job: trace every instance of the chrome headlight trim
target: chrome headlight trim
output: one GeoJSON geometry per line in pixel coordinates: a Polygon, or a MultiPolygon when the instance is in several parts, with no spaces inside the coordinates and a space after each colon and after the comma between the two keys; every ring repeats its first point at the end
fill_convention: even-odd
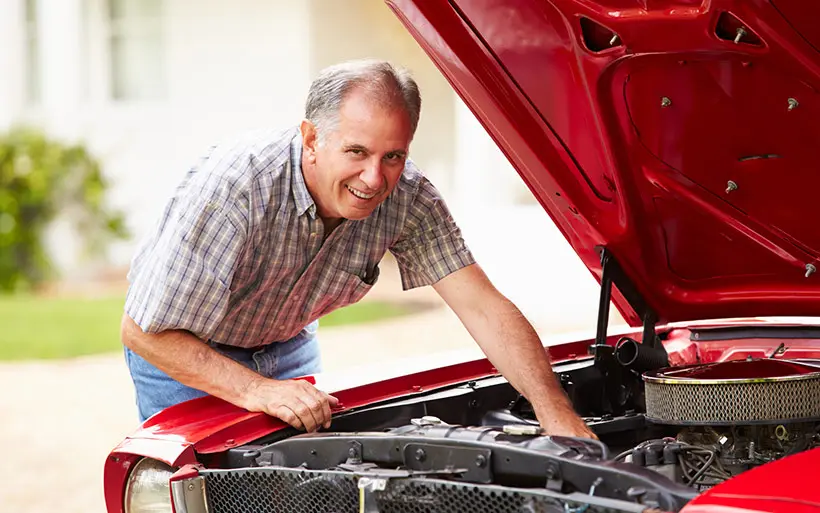
{"type": "Polygon", "coordinates": [[[208,513],[206,494],[205,482],[204,478],[200,476],[179,480],[171,483],[171,495],[176,513],[208,513]]]}

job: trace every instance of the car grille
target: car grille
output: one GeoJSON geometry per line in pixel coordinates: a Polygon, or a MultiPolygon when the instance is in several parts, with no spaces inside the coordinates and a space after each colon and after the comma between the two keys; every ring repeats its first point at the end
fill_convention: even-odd
{"type": "MultiPolygon", "coordinates": [[[[231,470],[208,470],[199,472],[205,480],[206,495],[209,513],[356,513],[360,512],[358,476],[342,471],[315,471],[284,469],[255,468],[231,470]]],[[[494,512],[504,513],[534,512],[565,512],[563,503],[544,491],[512,490],[490,485],[478,485],[420,478],[403,478],[389,481],[385,490],[373,493],[379,513],[433,513],[494,512]]],[[[586,510],[590,513],[598,509],[594,507],[586,510]]],[[[568,502],[569,506],[578,506],[573,502],[568,502]]]]}

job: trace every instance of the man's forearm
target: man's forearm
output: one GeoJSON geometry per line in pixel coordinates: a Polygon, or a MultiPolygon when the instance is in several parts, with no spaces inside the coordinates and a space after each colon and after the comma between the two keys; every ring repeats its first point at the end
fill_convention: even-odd
{"type": "Polygon", "coordinates": [[[185,331],[170,331],[157,334],[145,334],[128,315],[123,315],[121,327],[121,337],[123,344],[176,381],[220,398],[241,407],[245,407],[246,391],[256,380],[260,379],[260,375],[214,350],[195,336],[185,331]]]}
{"type": "Polygon", "coordinates": [[[517,307],[500,294],[490,303],[485,303],[481,309],[469,311],[462,315],[474,317],[461,319],[473,337],[491,362],[509,380],[511,384],[529,400],[540,420],[558,414],[574,410],[555,377],[547,354],[536,332],[517,307]]]}

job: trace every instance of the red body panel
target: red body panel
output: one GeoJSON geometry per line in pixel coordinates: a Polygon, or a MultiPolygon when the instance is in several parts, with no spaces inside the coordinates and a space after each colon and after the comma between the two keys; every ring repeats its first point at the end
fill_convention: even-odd
{"type": "Polygon", "coordinates": [[[680,513],[740,513],[744,511],[755,512],[796,512],[815,513],[820,512],[820,488],[817,483],[820,476],[820,449],[814,449],[785,458],[750,470],[702,494],[688,504],[680,513]]]}
{"type": "MultiPolygon", "coordinates": [[[[820,274],[805,277],[806,264],[816,263],[820,249],[820,232],[812,223],[816,190],[820,189],[814,149],[820,137],[820,55],[813,45],[820,41],[820,8],[816,2],[747,0],[387,0],[389,4],[499,145],[591,271],[600,277],[600,261],[595,246],[607,246],[663,322],[765,315],[820,315],[820,274]],[[737,27],[746,30],[737,44],[733,41],[737,27]],[[726,192],[730,180],[737,188],[726,192]]],[[[640,321],[619,296],[615,304],[631,324],[640,321]]]]}

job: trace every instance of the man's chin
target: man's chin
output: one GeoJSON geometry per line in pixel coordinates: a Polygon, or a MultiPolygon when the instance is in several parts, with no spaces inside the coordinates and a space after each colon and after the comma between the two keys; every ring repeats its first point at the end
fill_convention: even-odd
{"type": "Polygon", "coordinates": [[[345,210],[343,217],[348,220],[355,221],[365,219],[370,216],[375,209],[375,205],[374,207],[365,209],[359,208],[349,208],[345,210]]]}

